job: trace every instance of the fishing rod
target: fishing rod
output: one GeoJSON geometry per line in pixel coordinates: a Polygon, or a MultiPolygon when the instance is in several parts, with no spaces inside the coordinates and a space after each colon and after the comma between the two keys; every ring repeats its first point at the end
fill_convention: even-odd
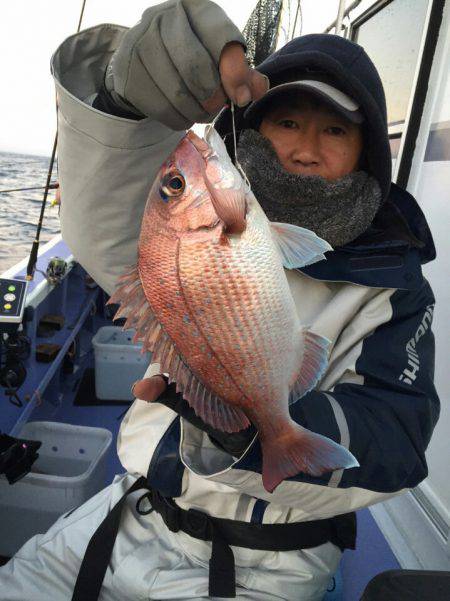
{"type": "MultiPolygon", "coordinates": [[[[0,194],[5,193],[17,192],[22,191],[41,190],[46,188],[46,186],[40,186],[36,187],[30,187],[22,188],[10,189],[0,190],[0,194]]],[[[49,184],[48,189],[56,189],[59,187],[59,183],[56,182],[49,184]]]]}
{"type": "MultiPolygon", "coordinates": [[[[58,133],[55,134],[55,135],[51,157],[47,177],[47,181],[44,190],[44,194],[42,202],[39,220],[37,226],[35,239],[32,246],[27,267],[26,280],[29,281],[33,280],[34,274],[36,267],[39,246],[40,234],[43,222],[48,192],[51,187],[50,181],[52,176],[56,153],[58,133]]],[[[77,34],[80,30],[86,3],[86,0],[82,0],[82,5],[77,30],[77,34]]]]}
{"type": "Polygon", "coordinates": [[[51,158],[47,176],[47,180],[44,191],[44,195],[41,207],[40,215],[37,227],[35,239],[33,243],[28,262],[27,269],[26,280],[29,281],[33,280],[35,270],[37,261],[39,245],[40,234],[42,226],[48,193],[50,185],[50,180],[52,176],[54,162],[56,154],[57,142],[57,133],[54,139],[54,141],[51,158]]]}

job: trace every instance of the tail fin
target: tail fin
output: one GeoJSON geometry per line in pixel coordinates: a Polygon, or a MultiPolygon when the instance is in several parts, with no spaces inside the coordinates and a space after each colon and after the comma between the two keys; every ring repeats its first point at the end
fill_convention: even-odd
{"type": "Polygon", "coordinates": [[[296,475],[301,472],[315,476],[319,476],[327,472],[344,468],[358,467],[359,463],[353,455],[346,448],[326,437],[311,431],[291,422],[290,429],[282,438],[269,438],[261,440],[263,455],[263,471],[262,475],[264,488],[271,493],[285,478],[296,475]]]}

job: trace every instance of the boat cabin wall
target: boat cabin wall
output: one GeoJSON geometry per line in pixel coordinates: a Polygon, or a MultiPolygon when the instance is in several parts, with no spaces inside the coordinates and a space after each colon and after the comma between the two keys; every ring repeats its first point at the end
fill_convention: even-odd
{"type": "Polygon", "coordinates": [[[448,229],[450,217],[450,2],[443,0],[383,0],[375,2],[363,0],[344,22],[346,36],[364,47],[379,70],[386,92],[390,141],[393,161],[393,181],[406,188],[417,200],[430,226],[437,251],[437,259],[424,266],[424,275],[430,282],[436,297],[433,326],[436,344],[436,361],[435,380],[442,406],[441,415],[427,452],[429,475],[413,492],[375,507],[372,511],[385,535],[390,542],[402,567],[414,569],[447,569],[450,558],[450,481],[448,477],[448,458],[450,454],[450,373],[447,366],[450,353],[449,325],[450,321],[450,295],[449,274],[450,240],[448,229]]]}

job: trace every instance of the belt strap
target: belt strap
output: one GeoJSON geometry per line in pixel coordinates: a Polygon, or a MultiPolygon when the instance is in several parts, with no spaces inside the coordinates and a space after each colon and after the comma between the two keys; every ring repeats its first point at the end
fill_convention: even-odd
{"type": "Polygon", "coordinates": [[[89,542],[80,569],[75,586],[72,601],[97,601],[112,552],[120,522],[121,513],[127,496],[133,492],[143,488],[149,490],[138,500],[137,511],[144,515],[150,512],[139,509],[143,500],[147,498],[152,508],[160,514],[167,527],[173,532],[183,531],[194,538],[212,542],[212,551],[209,563],[209,597],[234,598],[236,594],[235,587],[235,563],[231,545],[253,549],[280,551],[295,550],[315,547],[330,541],[342,550],[346,548],[354,549],[356,537],[356,517],[354,512],[328,519],[284,524],[256,524],[213,517],[194,509],[184,510],[177,506],[173,499],[164,497],[155,490],[149,488],[146,478],[140,477],[129,489],[105,518],[89,542]]]}
{"type": "Polygon", "coordinates": [[[212,552],[209,564],[209,597],[235,597],[235,569],[234,556],[230,545],[253,549],[273,551],[285,551],[312,548],[330,541],[342,550],[355,548],[356,536],[356,516],[354,512],[327,519],[283,524],[257,524],[213,517],[194,509],[184,510],[177,506],[173,499],[164,497],[157,491],[152,489],[144,496],[161,516],[167,527],[173,532],[182,531],[195,538],[212,542],[212,552]]]}
{"type": "Polygon", "coordinates": [[[144,488],[148,489],[147,481],[145,477],[140,477],[126,492],[104,519],[90,540],[85,553],[78,575],[73,592],[72,601],[97,601],[99,596],[106,571],[111,557],[119,526],[122,510],[128,495],[140,489],[144,488]]]}
{"type": "Polygon", "coordinates": [[[356,517],[354,512],[326,519],[310,521],[279,524],[258,524],[210,516],[203,512],[194,509],[184,510],[177,506],[173,499],[161,496],[159,492],[152,489],[146,495],[152,506],[161,516],[169,529],[174,532],[181,530],[195,538],[211,542],[214,531],[218,533],[231,545],[260,550],[284,551],[311,548],[330,541],[342,550],[346,548],[355,549],[356,517]]]}

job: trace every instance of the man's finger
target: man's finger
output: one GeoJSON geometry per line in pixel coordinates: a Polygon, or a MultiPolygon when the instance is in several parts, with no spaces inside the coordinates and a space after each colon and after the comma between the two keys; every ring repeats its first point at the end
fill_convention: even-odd
{"type": "Polygon", "coordinates": [[[221,77],[222,85],[217,88],[211,97],[202,103],[203,108],[210,114],[216,114],[225,105],[227,98],[239,106],[243,106],[262,97],[269,90],[269,82],[268,78],[257,71],[249,67],[245,57],[244,49],[241,44],[234,42],[225,46],[220,59],[219,69],[221,77]]]}
{"type": "Polygon", "coordinates": [[[263,96],[264,96],[269,89],[270,85],[268,78],[257,71],[253,69],[251,72],[251,80],[250,84],[252,95],[252,101],[259,100],[263,96]]]}
{"type": "Polygon", "coordinates": [[[150,402],[156,401],[160,395],[164,392],[167,387],[165,380],[161,375],[156,375],[149,378],[145,378],[134,383],[132,387],[132,393],[136,398],[150,402]]]}
{"type": "Polygon", "coordinates": [[[266,77],[248,66],[245,56],[244,50],[241,44],[234,42],[225,46],[220,59],[219,69],[223,88],[229,99],[240,107],[244,106],[253,100],[259,99],[269,88],[269,83],[266,77]]]}

